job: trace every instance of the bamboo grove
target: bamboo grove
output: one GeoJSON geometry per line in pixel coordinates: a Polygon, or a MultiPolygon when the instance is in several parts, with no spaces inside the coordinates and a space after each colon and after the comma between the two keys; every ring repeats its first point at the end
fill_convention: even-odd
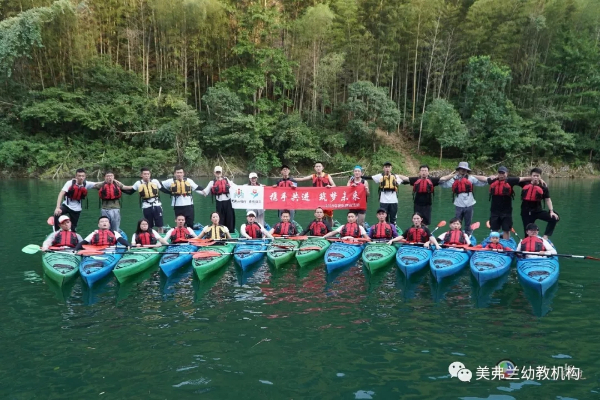
{"type": "Polygon", "coordinates": [[[600,161],[600,119],[600,3],[596,0],[86,0],[0,0],[0,165],[4,171],[63,175],[80,165],[99,170],[109,165],[123,173],[148,164],[163,173],[176,162],[200,170],[219,157],[266,174],[282,162],[304,165],[319,160],[345,167],[359,160],[375,165],[382,160],[402,157],[382,144],[382,134],[399,135],[412,139],[419,153],[440,157],[461,157],[487,166],[501,161],[516,166],[544,160],[575,165],[600,161]]]}

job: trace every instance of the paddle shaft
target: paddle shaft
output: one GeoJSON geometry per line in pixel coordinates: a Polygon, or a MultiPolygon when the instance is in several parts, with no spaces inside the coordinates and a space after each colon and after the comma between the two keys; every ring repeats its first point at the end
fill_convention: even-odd
{"type": "Polygon", "coordinates": [[[560,254],[542,254],[538,252],[534,252],[511,250],[503,250],[493,249],[479,248],[469,247],[468,250],[479,251],[490,251],[498,253],[510,253],[530,255],[535,255],[545,257],[555,257],[553,256],[561,257],[583,259],[587,259],[600,261],[600,258],[593,257],[589,256],[580,255],[560,254]]]}

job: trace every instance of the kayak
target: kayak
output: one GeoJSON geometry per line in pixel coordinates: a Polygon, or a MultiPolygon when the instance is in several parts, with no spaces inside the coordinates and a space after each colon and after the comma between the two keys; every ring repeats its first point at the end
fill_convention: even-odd
{"type": "MultiPolygon", "coordinates": [[[[118,243],[116,247],[110,247],[106,249],[108,252],[102,255],[83,257],[83,258],[79,266],[79,270],[82,278],[90,288],[97,281],[110,274],[110,273],[118,262],[123,256],[123,252],[127,249],[118,243]]],[[[127,236],[123,231],[119,231],[120,235],[127,241],[127,236]]]]}
{"type": "Polygon", "coordinates": [[[300,244],[300,241],[292,240],[288,239],[276,238],[271,243],[268,248],[267,257],[268,261],[274,265],[277,268],[288,262],[293,259],[300,244]]]}
{"type": "Polygon", "coordinates": [[[42,256],[43,269],[47,277],[61,286],[76,276],[78,272],[82,257],[67,251],[63,251],[59,252],[45,252],[42,256]]]}
{"type": "Polygon", "coordinates": [[[158,253],[165,251],[165,245],[160,247],[152,248],[146,248],[142,247],[138,248],[133,247],[131,251],[134,253],[126,253],[118,262],[113,271],[119,282],[123,282],[128,277],[139,273],[151,267],[162,255],[158,253]]]}
{"type": "MultiPolygon", "coordinates": [[[[175,271],[192,260],[192,256],[191,252],[197,252],[198,246],[188,243],[186,244],[177,244],[169,246],[166,251],[173,254],[164,254],[160,260],[159,265],[164,274],[168,277],[172,275],[175,271]]],[[[198,235],[200,234],[203,228],[202,227],[193,231],[198,235]]]]}
{"type": "MultiPolygon", "coordinates": [[[[509,270],[514,257],[514,253],[502,253],[491,251],[475,251],[470,260],[470,268],[479,285],[483,285],[488,281],[496,278],[502,275],[509,270]]],[[[517,246],[516,240],[512,239],[500,239],[500,244],[513,250],[515,250],[517,246]]],[[[489,242],[489,238],[486,238],[481,244],[484,248],[489,242]]]]}
{"type": "Polygon", "coordinates": [[[396,256],[396,263],[401,271],[403,272],[406,278],[410,278],[410,276],[422,269],[428,264],[432,255],[432,250],[420,246],[404,245],[398,249],[396,256]]]}
{"type": "Polygon", "coordinates": [[[239,241],[235,248],[234,261],[245,271],[252,265],[260,261],[264,256],[264,252],[267,248],[269,239],[256,239],[250,240],[239,241]]]}
{"type": "Polygon", "coordinates": [[[230,244],[219,245],[205,246],[199,248],[198,251],[207,251],[221,253],[220,255],[210,257],[194,258],[192,264],[195,271],[199,279],[201,280],[205,278],[213,272],[219,269],[227,263],[231,259],[235,244],[228,243],[230,244]]]}
{"type": "Polygon", "coordinates": [[[363,249],[365,248],[365,244],[350,244],[339,242],[334,242],[327,250],[324,257],[328,273],[340,268],[350,265],[356,262],[362,253],[363,249]]]}
{"type": "Polygon", "coordinates": [[[538,258],[528,258],[518,259],[517,264],[517,271],[522,284],[526,285],[534,289],[542,296],[557,282],[559,274],[559,264],[558,257],[540,257],[538,258]]]}
{"type": "Polygon", "coordinates": [[[363,262],[372,272],[389,264],[395,258],[399,245],[399,244],[388,245],[387,243],[383,243],[367,243],[362,255],[363,262]]]}
{"type": "MultiPolygon", "coordinates": [[[[466,251],[459,249],[443,248],[434,251],[430,259],[430,267],[433,274],[438,282],[447,277],[455,274],[462,270],[469,260],[472,253],[471,251],[466,251]]],[[[474,236],[471,236],[471,246],[476,246],[476,240],[474,236]]]]}
{"type": "Polygon", "coordinates": [[[301,244],[296,254],[296,258],[300,266],[306,265],[312,261],[319,259],[322,259],[326,251],[329,247],[331,243],[327,239],[319,238],[310,238],[301,244]],[[308,247],[318,247],[320,250],[302,250],[308,247]]]}

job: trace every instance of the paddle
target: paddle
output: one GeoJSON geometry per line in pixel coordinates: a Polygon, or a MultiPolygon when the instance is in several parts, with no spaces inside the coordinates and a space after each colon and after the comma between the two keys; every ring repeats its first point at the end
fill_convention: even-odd
{"type": "Polygon", "coordinates": [[[290,249],[286,250],[283,249],[279,250],[264,250],[254,251],[250,250],[234,252],[223,253],[215,251],[201,251],[192,253],[194,259],[216,257],[224,255],[246,254],[251,253],[255,253],[278,252],[286,252],[292,250],[298,250],[296,249],[290,249]]]}
{"type": "Polygon", "coordinates": [[[520,240],[522,239],[520,237],[514,228],[511,228],[511,232],[520,240]]]}
{"type": "Polygon", "coordinates": [[[585,259],[600,261],[600,258],[589,256],[576,255],[564,254],[555,254],[549,255],[545,254],[541,254],[541,252],[533,252],[512,250],[508,250],[490,249],[478,247],[465,247],[465,249],[475,251],[493,251],[499,253],[510,253],[530,255],[536,255],[544,257],[552,257],[554,256],[570,258],[585,259]]]}
{"type": "Polygon", "coordinates": [[[35,254],[41,250],[41,246],[34,244],[30,244],[23,247],[21,251],[27,254],[35,254]]]}

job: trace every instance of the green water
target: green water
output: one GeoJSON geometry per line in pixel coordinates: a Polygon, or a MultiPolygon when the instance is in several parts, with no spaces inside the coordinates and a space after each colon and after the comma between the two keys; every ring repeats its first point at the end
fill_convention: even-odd
{"type": "MultiPolygon", "coordinates": [[[[323,263],[300,269],[294,263],[276,271],[265,263],[244,276],[231,262],[205,282],[196,281],[189,266],[168,280],[155,268],[122,286],[112,277],[102,282],[90,292],[79,279],[61,290],[44,280],[40,255],[25,255],[19,250],[28,243],[40,243],[50,230],[45,221],[52,212],[62,181],[13,180],[0,182],[0,217],[6,227],[1,240],[0,338],[0,398],[17,399],[47,398],[172,399],[179,398],[240,399],[399,399],[477,399],[600,399],[599,262],[562,259],[559,284],[541,300],[523,289],[514,270],[484,290],[478,290],[468,268],[441,286],[434,284],[428,270],[408,282],[394,264],[372,276],[359,264],[328,277],[323,263]],[[510,359],[520,366],[575,366],[583,371],[583,380],[562,381],[538,380],[476,380],[476,368],[486,366],[491,370],[500,359],[510,359]],[[453,361],[461,361],[474,374],[470,383],[449,377],[448,366],[453,361]]],[[[593,243],[600,234],[600,181],[550,180],[554,208],[562,215],[553,239],[560,253],[600,256],[593,243]]],[[[433,220],[450,219],[454,213],[449,190],[436,190],[433,220]]],[[[131,235],[141,214],[134,195],[125,199],[121,228],[131,235]]],[[[476,235],[481,238],[488,215],[487,188],[476,188],[475,220],[483,223],[476,235]]],[[[85,234],[94,229],[99,212],[94,194],[80,221],[80,232],[85,234]]],[[[411,198],[409,187],[401,187],[399,224],[404,230],[410,222],[411,198]]],[[[196,198],[196,220],[206,224],[214,206],[209,199],[196,198]]],[[[312,212],[300,211],[296,218],[303,226],[312,218],[312,212]]],[[[367,221],[375,221],[376,201],[370,201],[367,221]]],[[[173,221],[172,208],[165,206],[166,221],[173,221]]],[[[517,230],[522,231],[516,201],[515,218],[517,230]]],[[[275,212],[268,211],[266,221],[274,223],[275,212]]],[[[236,213],[238,226],[243,222],[243,212],[236,213]]],[[[342,212],[336,212],[336,219],[343,219],[342,212]]]]}

